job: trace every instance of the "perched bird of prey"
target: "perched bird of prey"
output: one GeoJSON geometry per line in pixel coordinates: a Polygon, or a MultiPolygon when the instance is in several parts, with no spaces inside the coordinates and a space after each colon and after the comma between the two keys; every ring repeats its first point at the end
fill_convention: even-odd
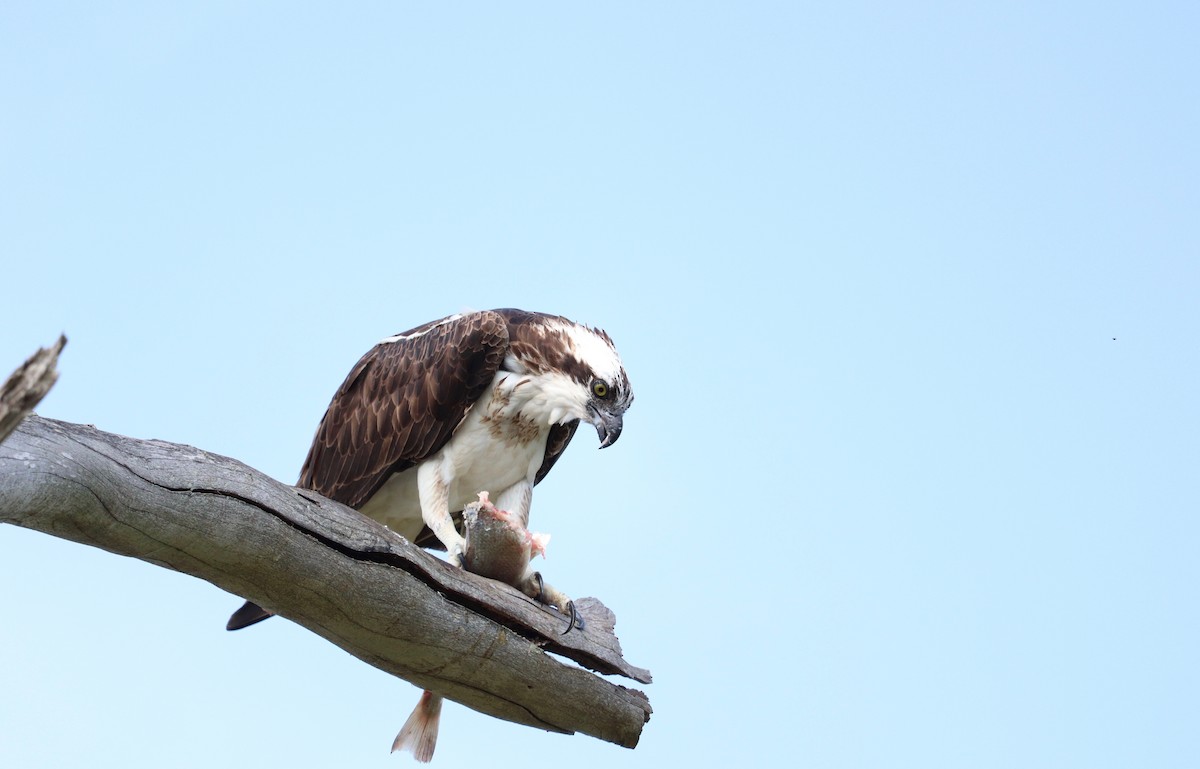
{"type": "MultiPolygon", "coordinates": [[[[461,566],[465,542],[454,521],[481,490],[492,490],[495,505],[515,515],[522,526],[527,526],[533,487],[550,471],[583,420],[597,428],[601,448],[612,445],[621,434],[624,414],[634,400],[629,380],[611,338],[604,332],[558,316],[509,308],[452,315],[382,340],[358,361],[334,396],[318,428],[297,484],[361,511],[418,545],[447,550],[450,561],[461,566]]],[[[230,618],[227,629],[239,629],[271,615],[249,601],[230,618]]]]}

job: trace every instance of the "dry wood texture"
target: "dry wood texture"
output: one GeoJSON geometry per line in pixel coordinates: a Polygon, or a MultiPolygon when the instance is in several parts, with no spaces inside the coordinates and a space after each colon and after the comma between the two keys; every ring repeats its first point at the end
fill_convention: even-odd
{"type": "Polygon", "coordinates": [[[58,357],[66,343],[66,336],[61,336],[51,348],[40,348],[0,386],[0,444],[12,432],[21,421],[41,400],[53,385],[58,376],[56,366],[58,357]]]}

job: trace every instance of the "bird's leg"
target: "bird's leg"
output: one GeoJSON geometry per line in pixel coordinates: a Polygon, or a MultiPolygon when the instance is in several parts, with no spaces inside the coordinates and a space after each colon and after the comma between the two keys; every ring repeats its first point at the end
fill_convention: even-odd
{"type": "Polygon", "coordinates": [[[465,549],[465,540],[457,531],[449,510],[449,488],[442,476],[437,462],[425,462],[418,467],[417,483],[423,521],[433,532],[446,548],[449,562],[459,567],[463,567],[463,553],[465,549]]]}
{"type": "Polygon", "coordinates": [[[539,572],[531,570],[517,587],[527,595],[542,603],[553,607],[565,616],[569,617],[568,626],[563,635],[577,627],[581,630],[585,629],[585,622],[582,616],[578,613],[573,601],[565,594],[546,583],[539,572]]]}
{"type": "MultiPolygon", "coordinates": [[[[552,606],[564,615],[571,618],[565,633],[576,627],[584,629],[584,620],[578,613],[572,600],[562,592],[545,583],[540,573],[529,568],[523,580],[515,585],[527,595],[544,604],[552,606]]],[[[519,522],[522,528],[527,528],[532,495],[532,481],[521,481],[504,490],[497,499],[497,506],[508,511],[513,519],[519,522]]],[[[536,535],[527,532],[533,553],[545,555],[545,544],[548,539],[547,535],[536,535]]]]}
{"type": "Polygon", "coordinates": [[[501,510],[506,511],[524,528],[528,528],[529,514],[532,496],[532,483],[523,480],[516,483],[499,493],[494,505],[501,510]]]}

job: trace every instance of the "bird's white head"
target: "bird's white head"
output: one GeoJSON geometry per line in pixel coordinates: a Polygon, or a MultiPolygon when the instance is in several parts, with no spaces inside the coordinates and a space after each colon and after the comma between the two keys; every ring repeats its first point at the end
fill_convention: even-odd
{"type": "Polygon", "coordinates": [[[510,342],[510,360],[505,364],[519,367],[533,375],[538,384],[534,398],[551,424],[564,423],[578,419],[592,424],[597,429],[601,448],[611,445],[619,438],[623,427],[623,417],[634,398],[627,374],[611,338],[602,330],[591,328],[557,316],[541,316],[536,323],[525,324],[510,342]]]}

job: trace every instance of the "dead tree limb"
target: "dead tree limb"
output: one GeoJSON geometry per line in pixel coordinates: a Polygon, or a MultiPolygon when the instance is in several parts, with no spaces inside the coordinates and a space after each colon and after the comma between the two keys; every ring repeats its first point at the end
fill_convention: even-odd
{"type": "Polygon", "coordinates": [[[0,386],[0,444],[44,397],[57,379],[56,362],[67,340],[63,334],[51,348],[40,348],[0,386]]]}
{"type": "Polygon", "coordinates": [[[280,484],[240,462],[183,445],[132,439],[85,426],[29,416],[0,447],[0,520],[140,559],[201,578],[302,625],[372,665],[483,713],[551,731],[585,734],[633,748],[651,711],[644,693],[618,685],[546,654],[551,651],[593,670],[649,683],[649,672],[626,663],[612,629],[612,615],[594,598],[576,602],[587,619],[587,630],[561,635],[566,621],[509,586],[453,568],[353,510],[308,491],[280,484]]]}

